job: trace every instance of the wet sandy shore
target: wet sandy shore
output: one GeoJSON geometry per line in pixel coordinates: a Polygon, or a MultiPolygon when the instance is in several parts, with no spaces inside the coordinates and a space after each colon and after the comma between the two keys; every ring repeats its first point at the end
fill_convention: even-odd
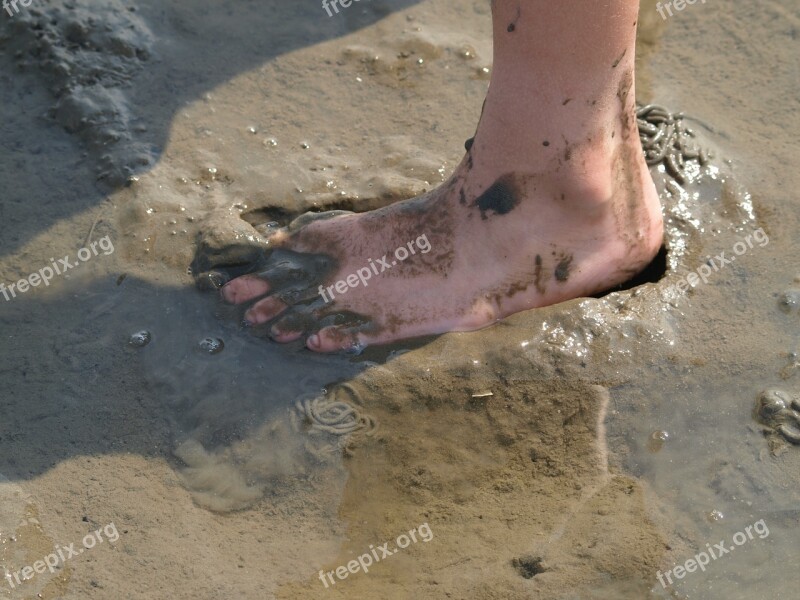
{"type": "Polygon", "coordinates": [[[2,598],[705,598],[794,597],[800,492],[791,398],[799,394],[800,272],[794,260],[798,236],[798,11],[789,0],[753,7],[722,0],[692,5],[664,20],[650,1],[641,8],[637,87],[640,99],[681,111],[715,159],[701,177],[680,188],[656,166],[668,228],[665,272],[635,288],[520,314],[481,332],[451,334],[354,356],[316,357],[295,344],[280,348],[239,326],[241,315],[194,285],[198,259],[247,258],[260,246],[259,225],[314,209],[368,210],[427,190],[446,179],[474,130],[491,68],[489,3],[364,1],[331,18],[316,3],[35,2],[0,25],[0,250],[0,282],[10,284],[68,255],[76,267],[1,304],[3,382],[0,434],[0,561],[11,577],[0,585],[2,598]],[[736,549],[663,588],[658,577],[722,540],[736,549]],[[334,584],[323,575],[386,543],[398,551],[334,584]],[[684,294],[673,287],[723,252],[734,260],[684,294]],[[32,571],[37,561],[73,543],[82,552],[43,572],[32,571]],[[320,413],[350,409],[345,436],[321,426],[320,413]],[[78,250],[107,236],[114,251],[76,260],[78,250]],[[736,545],[737,534],[762,519],[769,532],[736,545]],[[88,547],[85,536],[112,524],[120,534],[88,547]],[[399,538],[425,523],[432,535],[398,548],[399,538]],[[737,250],[757,230],[769,241],[737,250]],[[13,576],[30,564],[33,576],[17,584],[13,576]],[[131,345],[131,335],[147,331],[147,345],[131,345]],[[209,354],[207,339],[224,341],[222,351],[209,354]]]}

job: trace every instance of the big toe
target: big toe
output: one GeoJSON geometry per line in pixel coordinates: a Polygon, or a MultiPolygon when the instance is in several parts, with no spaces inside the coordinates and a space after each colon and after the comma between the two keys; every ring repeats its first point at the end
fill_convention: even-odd
{"type": "Polygon", "coordinates": [[[265,280],[255,275],[246,275],[237,278],[229,282],[221,288],[221,295],[226,302],[233,304],[240,304],[244,303],[268,293],[270,286],[265,280]]]}

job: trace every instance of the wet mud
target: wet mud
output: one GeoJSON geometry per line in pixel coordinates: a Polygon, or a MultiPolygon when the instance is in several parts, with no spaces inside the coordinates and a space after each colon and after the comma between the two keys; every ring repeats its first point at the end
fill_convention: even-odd
{"type": "MultiPolygon", "coordinates": [[[[797,434],[798,274],[784,259],[797,249],[796,173],[790,35],[774,28],[791,10],[779,2],[754,15],[743,5],[694,6],[665,25],[649,2],[643,2],[637,58],[637,101],[667,106],[670,114],[644,107],[645,144],[665,211],[665,247],[649,274],[617,291],[518,314],[482,331],[444,335],[354,356],[315,356],[297,344],[270,344],[263,330],[242,327],[240,309],[223,304],[214,292],[232,276],[268,268],[270,234],[303,214],[334,210],[367,211],[428,192],[443,182],[463,155],[459,143],[474,132],[491,67],[489,4],[464,7],[443,1],[391,4],[376,0],[333,19],[312,20],[299,5],[208,4],[45,4],[3,22],[0,34],[3,212],[1,280],[12,283],[94,238],[110,234],[117,250],[14,302],[0,300],[6,390],[0,435],[0,561],[13,572],[113,521],[122,535],[52,573],[40,573],[18,589],[0,586],[1,598],[163,597],[316,598],[323,594],[351,598],[745,598],[794,593],[788,572],[800,525],[797,434]],[[770,526],[770,538],[754,541],[666,590],[655,576],[761,518],[770,526]],[[325,589],[318,576],[425,522],[434,536],[325,589]],[[753,30],[774,58],[768,81],[754,53],[738,51],[732,31],[741,37],[753,30]],[[696,285],[679,285],[722,251],[737,259],[696,285]],[[732,248],[761,227],[770,240],[736,255],[732,248]],[[703,63],[709,39],[726,62],[703,63]]],[[[554,270],[536,262],[535,285],[570,274],[566,255],[554,270]]],[[[514,204],[504,192],[485,204],[486,218],[499,218],[514,204]]]]}

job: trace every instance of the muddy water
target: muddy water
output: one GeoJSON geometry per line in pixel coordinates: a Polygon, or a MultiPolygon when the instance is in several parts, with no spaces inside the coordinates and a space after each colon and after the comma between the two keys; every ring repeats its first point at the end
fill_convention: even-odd
{"type": "Polygon", "coordinates": [[[317,597],[694,598],[792,597],[798,520],[798,449],[753,416],[757,398],[767,387],[797,394],[798,311],[790,300],[799,272],[791,260],[797,239],[795,132],[797,68],[791,58],[793,13],[778,2],[758,13],[731,3],[692,6],[665,22],[645,3],[641,14],[639,97],[691,113],[700,138],[717,156],[700,180],[680,190],[657,170],[668,224],[666,274],[659,283],[521,314],[482,332],[449,335],[359,356],[316,357],[296,345],[277,347],[240,325],[241,313],[195,287],[189,268],[198,256],[245,262],[263,249],[258,225],[322,207],[365,210],[420,193],[443,180],[461,156],[461,142],[473,134],[491,65],[487,3],[459,7],[445,0],[415,4],[371,2],[329,18],[318,5],[179,4],[49,3],[3,22],[2,43],[2,282],[12,282],[108,234],[115,252],[95,257],[50,283],[0,305],[5,393],[0,431],[0,561],[11,573],[113,521],[122,535],[14,588],[0,586],[4,598],[317,597]],[[657,576],[763,519],[769,530],[663,590],[657,576]],[[432,533],[362,572],[327,585],[317,576],[427,523],[432,533]],[[671,289],[681,278],[761,228],[767,236],[686,295],[671,289]],[[148,344],[131,346],[130,335],[145,331],[148,344]],[[777,78],[765,82],[767,55],[777,78]],[[331,419],[353,433],[331,432],[331,419]]]}

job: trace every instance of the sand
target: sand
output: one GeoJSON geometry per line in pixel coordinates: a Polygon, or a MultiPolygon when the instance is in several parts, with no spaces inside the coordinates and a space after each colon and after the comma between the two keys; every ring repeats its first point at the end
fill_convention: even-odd
{"type": "Polygon", "coordinates": [[[35,2],[0,24],[0,213],[6,225],[0,238],[0,281],[8,285],[105,236],[114,244],[50,282],[0,304],[4,388],[0,434],[0,564],[12,574],[71,543],[85,551],[19,585],[0,582],[2,598],[632,598],[725,598],[793,597],[800,497],[800,451],[775,429],[783,422],[757,416],[758,397],[767,388],[798,395],[800,271],[792,259],[798,238],[798,68],[795,47],[800,15],[789,0],[753,7],[724,0],[689,5],[664,21],[649,0],[641,8],[637,80],[638,98],[683,112],[715,159],[700,180],[680,190],[656,169],[668,227],[665,272],[634,288],[519,314],[480,332],[450,334],[352,356],[313,356],[296,344],[281,348],[238,326],[241,315],[195,285],[194,275],[219,260],[247,262],[260,248],[259,226],[313,209],[368,210],[427,190],[446,179],[474,130],[492,66],[488,2],[361,2],[332,17],[314,3],[35,2]],[[295,405],[319,398],[347,402],[371,423],[347,437],[318,430],[295,405]],[[762,519],[770,531],[664,589],[657,576],[762,519]],[[323,584],[324,574],[425,524],[431,533],[360,572],[323,584]],[[767,236],[685,295],[672,287],[702,264],[759,231],[767,236]],[[85,535],[113,524],[120,535],[84,549],[85,535]],[[224,340],[224,350],[209,355],[200,344],[207,338],[224,340]],[[129,345],[131,334],[148,331],[144,347],[129,345]]]}

